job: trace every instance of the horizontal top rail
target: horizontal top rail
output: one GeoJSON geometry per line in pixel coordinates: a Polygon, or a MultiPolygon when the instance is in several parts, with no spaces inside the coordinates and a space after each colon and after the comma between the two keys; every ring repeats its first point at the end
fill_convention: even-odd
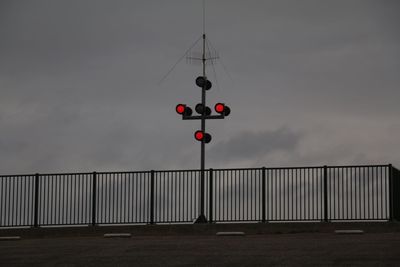
{"type": "MultiPolygon", "coordinates": [[[[45,173],[23,174],[0,175],[0,178],[21,177],[31,177],[36,175],[45,176],[56,176],[79,175],[90,175],[94,173],[99,175],[118,174],[143,174],[147,173],[148,174],[152,172],[160,173],[179,172],[196,172],[201,170],[199,169],[194,169],[178,170],[159,170],[137,171],[128,171],[106,172],[99,171],[89,172],[82,172],[70,173],[72,172],[64,173],[45,173]]],[[[211,168],[205,170],[222,171],[226,171],[261,170],[264,168],[267,170],[279,170],[302,169],[318,169],[326,167],[329,168],[354,168],[377,167],[389,167],[391,164],[377,164],[373,165],[338,165],[330,166],[326,165],[318,166],[313,166],[281,167],[270,167],[248,168],[229,168],[225,169],[219,168],[211,168]]]]}

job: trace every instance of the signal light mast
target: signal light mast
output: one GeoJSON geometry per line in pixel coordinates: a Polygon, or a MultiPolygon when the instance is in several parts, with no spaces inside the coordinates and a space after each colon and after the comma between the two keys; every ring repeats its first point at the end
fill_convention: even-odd
{"type": "Polygon", "coordinates": [[[202,64],[202,76],[197,77],[195,81],[196,85],[201,88],[201,103],[196,105],[195,110],[199,115],[197,116],[192,116],[192,109],[184,104],[178,104],[176,107],[176,112],[181,115],[183,120],[201,120],[201,130],[197,130],[194,134],[195,139],[201,143],[200,172],[200,214],[195,222],[198,223],[206,223],[207,219],[204,214],[205,200],[204,194],[205,194],[205,144],[210,142],[212,138],[210,134],[206,132],[206,120],[211,119],[223,119],[230,114],[230,108],[222,103],[217,103],[215,106],[215,111],[220,115],[211,115],[211,109],[206,104],[206,91],[210,90],[213,84],[208,79],[206,75],[206,64],[208,60],[213,60],[217,58],[210,55],[208,58],[206,55],[206,42],[207,40],[205,30],[205,5],[203,0],[203,23],[202,46],[202,54],[201,58],[192,58],[190,59],[201,60],[202,64]]]}

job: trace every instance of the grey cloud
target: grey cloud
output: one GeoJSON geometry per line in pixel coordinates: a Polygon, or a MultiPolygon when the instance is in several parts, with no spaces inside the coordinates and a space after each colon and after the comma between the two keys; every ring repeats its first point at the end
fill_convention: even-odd
{"type": "Polygon", "coordinates": [[[296,148],[302,137],[302,133],[295,132],[287,128],[280,128],[274,131],[254,132],[243,132],[233,137],[226,141],[220,142],[213,146],[210,150],[210,159],[222,162],[245,160],[253,160],[260,157],[263,157],[274,152],[281,151],[292,151],[296,148]]]}
{"type": "MultiPolygon", "coordinates": [[[[65,0],[5,1],[0,3],[0,136],[0,173],[61,171],[124,170],[174,168],[198,168],[199,154],[198,144],[193,139],[193,133],[199,126],[197,122],[182,121],[175,113],[174,108],[179,101],[191,105],[198,103],[200,95],[193,82],[201,72],[200,66],[180,64],[160,86],[156,84],[183,53],[201,34],[201,0],[155,0],[147,1],[65,0]]],[[[207,33],[233,79],[228,78],[220,61],[216,63],[219,88],[211,68],[206,70],[215,85],[207,96],[208,103],[223,101],[230,104],[233,113],[226,120],[208,124],[213,140],[207,150],[207,167],[218,161],[218,167],[226,167],[229,162],[242,167],[268,162],[275,165],[308,164],[332,157],[352,161],[356,154],[368,155],[354,160],[400,162],[396,147],[400,146],[398,139],[399,89],[400,37],[398,33],[399,3],[395,1],[314,1],[207,1],[207,33]],[[363,132],[376,133],[367,140],[361,140],[359,131],[348,131],[349,125],[354,125],[363,132]],[[327,129],[322,139],[319,132],[308,130],[318,123],[327,129]],[[333,150],[343,144],[355,150],[333,150]],[[259,157],[265,157],[258,163],[253,162],[259,157]],[[327,147],[324,138],[332,140],[327,147]]]]}

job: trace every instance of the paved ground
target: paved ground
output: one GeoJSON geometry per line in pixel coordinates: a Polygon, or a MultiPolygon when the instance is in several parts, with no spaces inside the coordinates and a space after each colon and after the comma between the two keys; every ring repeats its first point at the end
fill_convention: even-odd
{"type": "Polygon", "coordinates": [[[0,241],[0,266],[125,266],[302,266],[306,265],[319,266],[400,266],[400,233],[373,233],[361,235],[339,235],[324,233],[302,233],[300,234],[277,234],[251,235],[243,237],[192,236],[133,236],[132,238],[106,239],[102,237],[84,237],[29,239],[23,239],[19,241],[0,241]]]}

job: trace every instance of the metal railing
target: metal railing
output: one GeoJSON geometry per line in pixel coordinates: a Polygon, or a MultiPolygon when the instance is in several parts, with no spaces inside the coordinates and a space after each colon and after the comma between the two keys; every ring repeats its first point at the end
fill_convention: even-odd
{"type": "Polygon", "coordinates": [[[207,169],[205,175],[205,191],[200,193],[200,170],[194,170],[127,172],[107,172],[19,175],[8,175],[0,176],[0,227],[27,226],[123,224],[182,223],[193,222],[199,214],[201,194],[204,196],[205,214],[209,222],[241,222],[304,221],[383,220],[400,220],[400,171],[390,165],[338,166],[235,169],[207,169]]]}

